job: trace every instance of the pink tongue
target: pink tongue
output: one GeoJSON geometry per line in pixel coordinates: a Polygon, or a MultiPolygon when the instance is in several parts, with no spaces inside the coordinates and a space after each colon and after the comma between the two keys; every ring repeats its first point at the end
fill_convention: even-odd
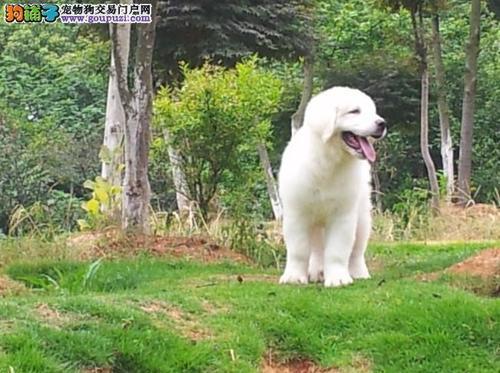
{"type": "Polygon", "coordinates": [[[358,140],[361,147],[361,149],[365,157],[368,161],[373,163],[374,162],[376,158],[376,154],[372,144],[368,142],[368,140],[364,137],[358,136],[358,140]]]}

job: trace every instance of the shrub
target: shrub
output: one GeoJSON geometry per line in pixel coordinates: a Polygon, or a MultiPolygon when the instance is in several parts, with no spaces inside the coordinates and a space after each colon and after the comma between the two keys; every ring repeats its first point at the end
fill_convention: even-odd
{"type": "Polygon", "coordinates": [[[18,236],[27,235],[51,239],[56,235],[72,230],[76,227],[78,219],[84,216],[80,207],[82,200],[68,193],[56,190],[53,190],[48,192],[43,201],[37,201],[26,207],[22,205],[18,205],[13,209],[9,219],[9,234],[18,236]]]}
{"type": "Polygon", "coordinates": [[[155,104],[155,123],[160,130],[167,130],[169,134],[169,143],[164,145],[173,147],[179,154],[181,168],[186,178],[189,199],[196,202],[204,217],[207,217],[210,202],[224,184],[231,189],[231,185],[245,185],[249,193],[255,185],[248,185],[248,180],[254,181],[253,177],[248,178],[258,166],[258,160],[256,148],[258,143],[267,141],[270,134],[270,118],[277,111],[281,92],[281,82],[270,73],[258,68],[256,57],[236,65],[235,69],[226,69],[208,64],[198,69],[191,69],[186,65],[181,65],[185,80],[179,89],[161,89],[155,104]]]}

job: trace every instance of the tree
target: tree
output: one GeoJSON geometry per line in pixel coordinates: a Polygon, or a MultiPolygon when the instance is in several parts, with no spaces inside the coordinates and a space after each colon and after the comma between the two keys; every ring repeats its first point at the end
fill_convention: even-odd
{"type": "Polygon", "coordinates": [[[314,58],[312,50],[311,53],[304,57],[303,68],[304,73],[303,84],[303,88],[300,102],[296,112],[292,115],[291,120],[291,131],[292,137],[295,133],[303,124],[305,113],[306,108],[308,103],[311,98],[313,89],[314,67],[314,58]]]}
{"type": "MultiPolygon", "coordinates": [[[[101,152],[102,167],[101,172],[101,176],[112,185],[117,186],[122,186],[123,142],[123,136],[125,120],[125,114],[118,86],[118,78],[116,68],[115,59],[119,57],[122,70],[122,81],[127,79],[128,64],[130,41],[130,23],[116,24],[116,40],[119,40],[119,49],[120,55],[114,55],[114,48],[111,49],[109,76],[107,99],[104,137],[101,152]]],[[[110,35],[113,31],[112,28],[115,27],[110,24],[110,35]]],[[[122,2],[131,4],[131,0],[126,0],[122,2]]]]}
{"type": "MultiPolygon", "coordinates": [[[[156,12],[158,0],[151,0],[151,22],[136,24],[134,28],[135,32],[134,44],[129,47],[135,52],[135,58],[133,66],[132,85],[130,86],[120,58],[115,59],[116,74],[118,78],[118,87],[125,114],[124,131],[124,148],[125,170],[123,185],[122,218],[122,227],[126,232],[148,233],[149,229],[149,213],[150,189],[148,177],[148,159],[150,136],[150,124],[152,116],[153,90],[152,67],[153,50],[155,41],[156,12]]],[[[118,32],[118,28],[115,23],[112,27],[111,39],[114,56],[121,56],[126,43],[119,37],[123,35],[118,32]]]]}
{"type": "MultiPolygon", "coordinates": [[[[312,92],[307,87],[312,87],[312,55],[311,51],[312,29],[309,24],[312,5],[311,0],[280,0],[271,2],[260,0],[204,0],[169,0],[160,4],[159,12],[162,16],[158,26],[158,40],[167,39],[169,43],[158,45],[158,59],[162,61],[164,74],[162,78],[168,81],[180,80],[177,60],[187,61],[190,66],[197,67],[209,60],[217,64],[232,67],[243,58],[257,53],[261,56],[275,58],[295,58],[299,56],[306,56],[305,71],[305,87],[301,105],[292,119],[292,126],[300,127],[303,119],[303,112],[312,92]]],[[[278,195],[272,191],[277,190],[277,184],[273,174],[265,144],[259,144],[258,151],[266,178],[266,182],[275,217],[280,214],[280,201],[278,195]]],[[[189,206],[184,188],[186,177],[180,168],[176,166],[178,150],[169,148],[168,152],[177,196],[177,202],[179,210],[189,206]]]]}
{"type": "Polygon", "coordinates": [[[437,9],[432,16],[433,49],[435,70],[437,93],[437,103],[438,107],[441,137],[441,154],[444,174],[446,178],[446,201],[450,203],[454,192],[454,163],[453,148],[450,124],[450,113],[446,91],[446,81],[442,53],[440,28],[439,25],[439,14],[437,9]]]}
{"type": "MultiPolygon", "coordinates": [[[[381,0],[382,5],[388,6],[394,10],[405,9],[409,11],[411,18],[413,31],[414,35],[415,51],[418,63],[421,82],[420,139],[420,149],[427,171],[431,192],[431,206],[435,212],[439,209],[439,187],[434,164],[429,151],[428,133],[429,129],[428,122],[429,73],[428,70],[427,46],[423,14],[425,7],[429,5],[427,0],[381,0]]],[[[440,2],[437,0],[433,6],[437,9],[440,2]]]]}
{"type": "Polygon", "coordinates": [[[267,149],[264,142],[260,142],[257,146],[257,148],[262,167],[263,168],[266,180],[266,184],[274,216],[276,220],[281,221],[283,216],[283,208],[279,194],[278,185],[274,177],[270,160],[268,154],[267,149]]]}
{"type": "Polygon", "coordinates": [[[481,0],[472,0],[471,5],[469,38],[466,49],[466,57],[464,83],[464,91],[462,107],[462,114],[460,138],[460,148],[458,170],[458,197],[461,204],[465,205],[471,200],[471,187],[470,183],[471,179],[472,153],[473,130],[478,67],[478,60],[480,40],[480,24],[481,0]]]}
{"type": "Polygon", "coordinates": [[[175,189],[177,208],[182,215],[185,212],[190,212],[191,206],[191,202],[189,198],[189,191],[187,182],[186,177],[183,171],[181,161],[182,163],[181,157],[178,152],[171,144],[171,140],[168,128],[164,127],[162,130],[165,142],[167,145],[167,151],[171,168],[172,173],[172,177],[175,189]]]}
{"type": "MultiPolygon", "coordinates": [[[[255,161],[256,149],[261,150],[269,137],[270,117],[277,111],[281,90],[281,82],[270,73],[257,68],[257,59],[253,58],[245,62],[237,64],[233,70],[207,64],[195,70],[183,65],[184,78],[182,86],[175,89],[165,88],[161,90],[155,103],[156,120],[161,129],[168,129],[167,146],[171,146],[177,150],[178,164],[186,178],[189,200],[195,202],[203,217],[207,219],[212,198],[222,189],[225,181],[233,189],[244,190],[247,197],[251,194],[252,182],[255,166],[260,166],[255,161]]],[[[265,158],[260,161],[265,165],[265,158]]]]}
{"type": "Polygon", "coordinates": [[[158,24],[157,41],[168,40],[168,43],[157,43],[157,62],[162,65],[162,80],[175,81],[181,78],[178,61],[184,61],[193,67],[198,67],[208,60],[227,67],[234,67],[237,62],[256,53],[262,57],[294,59],[308,54],[312,32],[309,22],[313,1],[309,0],[278,0],[274,1],[260,0],[168,0],[160,3],[159,8],[160,19],[158,24]]]}
{"type": "Polygon", "coordinates": [[[28,27],[15,27],[0,21],[0,100],[16,108],[19,119],[27,124],[24,128],[26,136],[34,140],[32,145],[37,145],[39,152],[38,156],[56,189],[81,196],[85,193],[82,186],[85,180],[94,176],[99,169],[98,153],[102,134],[105,100],[105,92],[109,62],[106,50],[107,44],[94,35],[83,35],[80,24],[71,26],[56,22],[49,28],[42,24],[32,24],[28,27]],[[54,141],[60,142],[62,146],[54,146],[54,141]],[[32,42],[44,39],[44,43],[32,42]]]}

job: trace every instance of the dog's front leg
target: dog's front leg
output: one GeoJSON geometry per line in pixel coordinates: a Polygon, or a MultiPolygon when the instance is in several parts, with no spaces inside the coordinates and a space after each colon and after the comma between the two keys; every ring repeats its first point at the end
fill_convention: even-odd
{"type": "Polygon", "coordinates": [[[365,198],[362,199],[359,210],[359,214],[355,236],[355,240],[349,262],[349,274],[355,279],[364,279],[371,278],[366,264],[365,257],[365,253],[368,241],[371,231],[371,212],[370,214],[371,207],[369,197],[369,193],[367,193],[365,198]]]}
{"type": "Polygon", "coordinates": [[[353,282],[353,280],[349,273],[349,260],[352,250],[355,238],[356,222],[357,224],[356,214],[356,210],[343,214],[339,214],[331,221],[327,224],[326,231],[326,239],[324,263],[324,285],[327,287],[333,287],[347,285],[353,282]]]}
{"type": "Polygon", "coordinates": [[[324,272],[324,228],[315,226],[311,231],[310,236],[310,248],[311,252],[309,261],[308,276],[310,282],[324,282],[323,270],[324,272]]]}
{"type": "Polygon", "coordinates": [[[295,283],[308,284],[308,268],[310,252],[309,241],[309,227],[307,221],[299,216],[288,213],[284,215],[283,226],[283,231],[287,252],[287,257],[285,270],[280,279],[280,284],[289,283],[295,283]]]}

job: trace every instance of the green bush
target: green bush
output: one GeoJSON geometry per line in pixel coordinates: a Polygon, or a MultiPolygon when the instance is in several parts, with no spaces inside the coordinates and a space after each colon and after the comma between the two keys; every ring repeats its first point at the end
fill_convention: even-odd
{"type": "Polygon", "coordinates": [[[26,136],[29,140],[22,149],[37,155],[25,154],[26,157],[38,158],[43,170],[57,186],[58,189],[83,195],[84,191],[81,186],[85,180],[94,178],[99,170],[98,150],[102,141],[105,110],[107,81],[109,77],[109,45],[94,33],[85,33],[84,26],[66,25],[56,22],[48,28],[41,24],[32,24],[28,27],[11,27],[5,23],[0,23],[0,99],[5,106],[14,111],[14,117],[24,125],[19,130],[19,136],[26,136]]]}
{"type": "Polygon", "coordinates": [[[70,194],[57,190],[53,190],[48,192],[43,201],[37,201],[26,207],[22,205],[18,205],[12,210],[9,220],[9,234],[18,236],[27,235],[33,235],[50,239],[56,235],[76,229],[78,219],[84,215],[81,209],[82,200],[70,194]]]}
{"type": "Polygon", "coordinates": [[[26,135],[21,124],[12,119],[14,114],[8,113],[0,108],[0,170],[2,170],[0,174],[0,230],[6,231],[10,214],[15,207],[19,205],[29,205],[38,200],[43,199],[52,181],[49,174],[39,159],[40,155],[27,150],[31,139],[26,135]]]}
{"type": "MultiPolygon", "coordinates": [[[[155,121],[157,128],[169,130],[170,143],[163,146],[171,146],[178,152],[180,159],[180,166],[184,173],[189,191],[189,198],[197,203],[204,218],[208,214],[210,202],[216,194],[224,188],[227,196],[236,185],[248,191],[247,195],[254,197],[250,193],[255,187],[255,169],[259,167],[256,148],[258,143],[267,141],[270,134],[270,118],[277,112],[281,93],[281,82],[269,72],[257,67],[257,59],[253,58],[236,65],[235,69],[226,69],[208,64],[198,69],[192,69],[182,64],[184,79],[182,86],[176,89],[165,88],[160,91],[155,102],[155,121]]],[[[157,145],[163,141],[159,138],[157,145]]],[[[230,196],[226,201],[231,202],[230,196]]]]}
{"type": "Polygon", "coordinates": [[[86,218],[77,220],[78,225],[81,230],[94,229],[100,228],[118,223],[121,207],[122,188],[119,186],[113,185],[98,175],[94,181],[88,180],[84,183],[84,187],[92,191],[91,198],[81,204],[82,209],[86,212],[86,218]]]}

